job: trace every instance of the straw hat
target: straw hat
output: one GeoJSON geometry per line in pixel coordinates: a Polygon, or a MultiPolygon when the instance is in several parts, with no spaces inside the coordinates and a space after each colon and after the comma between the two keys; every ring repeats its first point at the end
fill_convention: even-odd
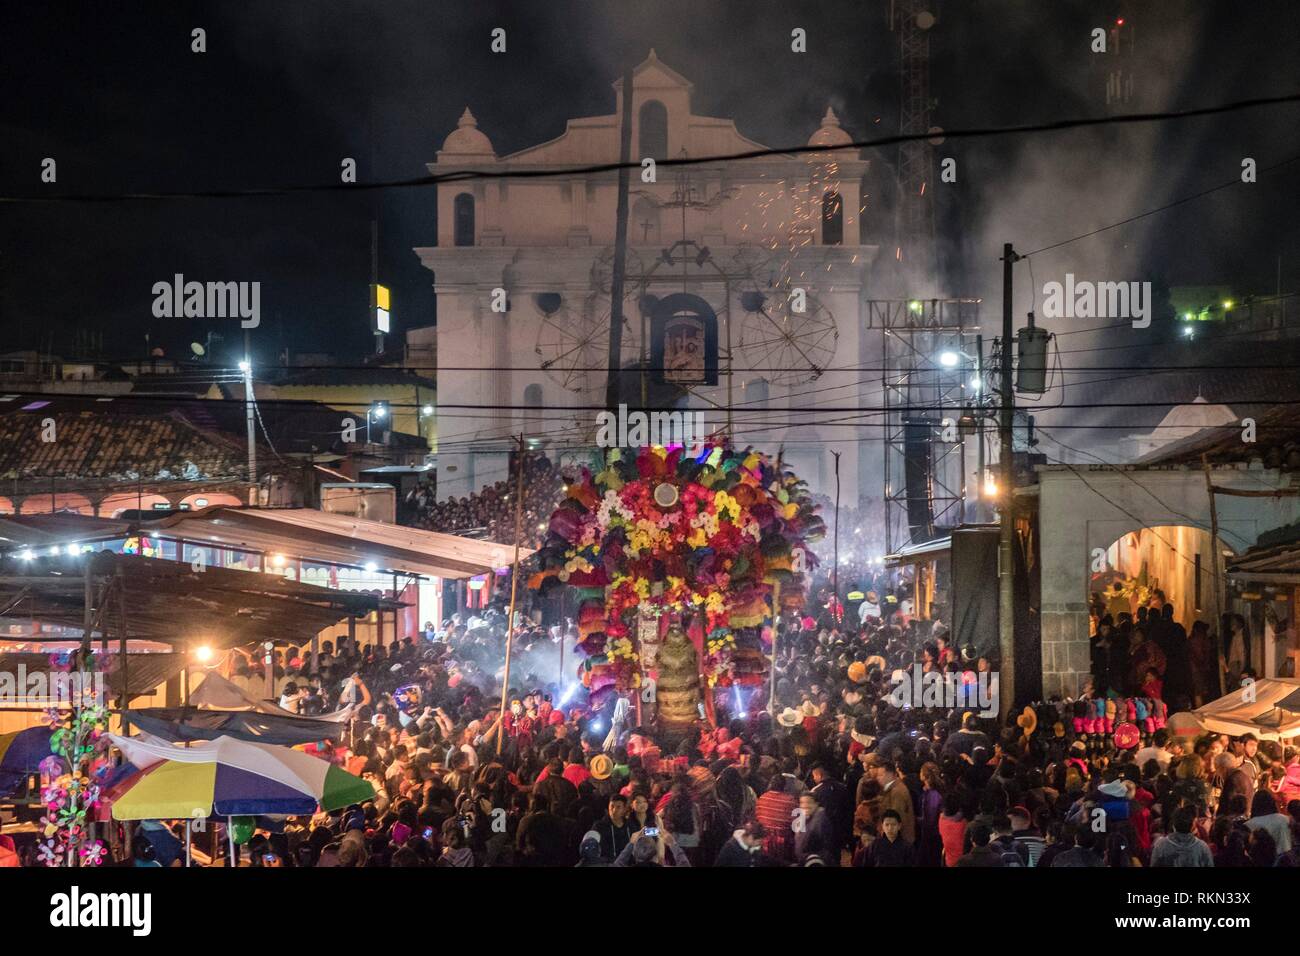
{"type": "Polygon", "coordinates": [[[801,722],[802,718],[801,714],[792,707],[785,707],[777,717],[777,723],[782,726],[787,728],[796,726],[801,722]]]}
{"type": "Polygon", "coordinates": [[[613,760],[607,755],[602,753],[596,755],[591,758],[589,766],[589,771],[592,777],[597,780],[606,780],[611,776],[613,769],[613,760]]]}
{"type": "Polygon", "coordinates": [[[1016,720],[1017,725],[1021,727],[1026,737],[1032,736],[1037,728],[1038,719],[1035,711],[1030,706],[1026,706],[1021,715],[1018,716],[1016,720]]]}

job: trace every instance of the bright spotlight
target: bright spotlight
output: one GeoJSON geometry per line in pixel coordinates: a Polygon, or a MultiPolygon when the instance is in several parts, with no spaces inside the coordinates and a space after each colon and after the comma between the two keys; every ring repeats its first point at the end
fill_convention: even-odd
{"type": "Polygon", "coordinates": [[[202,645],[194,649],[195,659],[201,663],[205,663],[211,660],[213,655],[213,651],[211,647],[207,645],[202,645]]]}
{"type": "Polygon", "coordinates": [[[950,351],[946,351],[941,353],[938,357],[939,362],[943,367],[950,368],[956,367],[960,361],[960,357],[956,352],[950,351]]]}
{"type": "Polygon", "coordinates": [[[367,562],[364,567],[367,572],[373,573],[377,571],[379,566],[374,562],[367,562]]]}
{"type": "Polygon", "coordinates": [[[246,360],[241,360],[238,364],[239,369],[242,373],[247,374],[251,371],[251,364],[246,360]]]}

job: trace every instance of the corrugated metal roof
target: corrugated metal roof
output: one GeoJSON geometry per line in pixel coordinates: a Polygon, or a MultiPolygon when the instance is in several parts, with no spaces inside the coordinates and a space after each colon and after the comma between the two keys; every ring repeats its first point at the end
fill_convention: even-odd
{"type": "Polygon", "coordinates": [[[18,565],[25,573],[0,574],[0,608],[12,615],[80,629],[85,621],[85,570],[90,566],[94,575],[119,574],[125,606],[120,609],[116,597],[110,597],[103,619],[111,640],[116,640],[120,611],[124,611],[128,638],[151,640],[173,645],[198,641],[216,646],[242,645],[267,639],[303,641],[350,616],[363,617],[376,610],[405,606],[365,592],[337,590],[289,581],[278,575],[211,567],[196,572],[189,564],[156,558],[100,552],[76,558],[44,558],[18,565]]]}
{"type": "MultiPolygon", "coordinates": [[[[288,557],[361,567],[372,562],[383,571],[456,579],[485,574],[512,564],[514,545],[469,538],[308,509],[257,509],[216,506],[175,514],[156,521],[140,523],[67,514],[0,517],[0,547],[9,551],[25,547],[39,548],[68,543],[113,540],[144,530],[156,530],[165,536],[204,544],[262,553],[280,552],[288,557]]],[[[520,547],[521,560],[533,554],[533,549],[520,547]]]]}
{"type": "MultiPolygon", "coordinates": [[[[186,665],[186,655],[179,653],[129,653],[127,657],[126,676],[129,695],[133,697],[147,694],[180,672],[186,665]]],[[[49,655],[36,653],[0,653],[0,672],[31,675],[57,673],[57,669],[52,667],[49,655]]],[[[116,697],[120,689],[120,655],[114,651],[107,654],[96,654],[95,670],[103,670],[105,689],[111,697],[116,697]]],[[[25,693],[27,687],[19,686],[20,693],[25,693]]],[[[36,704],[45,702],[31,701],[36,704]]]]}

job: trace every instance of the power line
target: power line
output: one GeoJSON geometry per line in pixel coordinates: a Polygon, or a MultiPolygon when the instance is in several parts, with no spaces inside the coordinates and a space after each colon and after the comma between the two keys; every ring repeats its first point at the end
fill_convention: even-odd
{"type": "MultiPolygon", "coordinates": [[[[0,202],[47,204],[272,197],[296,194],[347,192],[423,187],[441,183],[495,179],[527,179],[565,177],[642,168],[640,159],[626,163],[614,162],[547,169],[503,170],[460,170],[406,179],[366,183],[337,183],[238,190],[215,190],[157,193],[79,194],[58,196],[24,196],[0,195],[0,202]]],[[[955,139],[1043,133],[1098,126],[1123,125],[1194,118],[1300,101],[1300,92],[1268,97],[1258,97],[1193,109],[1058,120],[1042,123],[950,130],[943,131],[944,138],[955,139]]],[[[667,158],[655,161],[657,166],[669,167],[705,165],[777,156],[794,156],[829,152],[825,146],[801,146],[759,149],[710,156],[667,158]]],[[[934,133],[899,134],[870,140],[856,141],[835,147],[834,151],[872,149],[932,139],[934,133]]]]}
{"type": "MultiPolygon", "coordinates": [[[[1149,210],[1071,238],[1063,240],[1022,255],[1021,258],[1027,259],[1035,255],[1078,241],[1167,210],[1235,185],[1242,185],[1243,181],[1238,177],[1231,180],[1149,210]]],[[[1260,172],[1272,171],[1300,160],[1299,154],[1258,170],[1260,172]]]]}

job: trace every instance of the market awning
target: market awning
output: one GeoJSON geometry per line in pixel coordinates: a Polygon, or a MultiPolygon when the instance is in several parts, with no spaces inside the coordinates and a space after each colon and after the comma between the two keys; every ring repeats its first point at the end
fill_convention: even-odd
{"type": "MultiPolygon", "coordinates": [[[[297,718],[297,715],[268,701],[259,699],[248,693],[232,681],[215,672],[208,672],[200,684],[191,691],[189,701],[193,706],[206,710],[232,712],[254,712],[267,716],[290,717],[297,718]]],[[[353,713],[353,708],[345,707],[339,710],[318,716],[316,720],[337,725],[347,720],[353,713]]]]}
{"type": "MultiPolygon", "coordinates": [[[[489,573],[512,563],[513,546],[308,509],[251,509],[216,506],[204,510],[173,516],[157,524],[174,536],[255,551],[280,551],[293,556],[356,566],[376,565],[379,569],[453,579],[461,579],[489,573]]],[[[532,555],[532,549],[520,548],[521,557],[532,555]]]]}
{"type": "Polygon", "coordinates": [[[1262,739],[1287,739],[1300,736],[1300,678],[1264,678],[1256,681],[1247,688],[1238,689],[1191,712],[1204,730],[1238,736],[1249,732],[1262,739]],[[1246,699],[1248,689],[1250,700],[1246,699]]]}
{"type": "Polygon", "coordinates": [[[254,711],[226,711],[202,710],[192,707],[173,708],[147,708],[131,711],[128,716],[129,723],[145,732],[170,742],[185,742],[216,739],[224,735],[246,741],[290,746],[340,738],[343,725],[334,722],[303,717],[262,714],[254,711]]]}
{"type": "Polygon", "coordinates": [[[951,537],[946,535],[927,542],[912,544],[902,547],[895,553],[885,556],[884,562],[886,566],[893,567],[901,565],[915,564],[931,560],[951,549],[951,537]]]}
{"type": "MultiPolygon", "coordinates": [[[[201,545],[264,554],[275,553],[306,561],[362,567],[372,565],[379,571],[459,580],[489,573],[512,564],[514,545],[479,540],[305,508],[259,509],[216,505],[200,510],[176,513],[155,521],[130,521],[63,514],[0,518],[0,549],[12,552],[25,548],[38,549],[114,540],[149,531],[201,545]]],[[[520,558],[530,557],[534,550],[520,547],[520,558]]]]}
{"type": "MultiPolygon", "coordinates": [[[[350,616],[363,617],[377,610],[403,606],[368,593],[337,590],[290,581],[278,575],[210,567],[196,572],[190,564],[155,558],[102,552],[58,562],[33,562],[25,574],[0,574],[0,616],[9,615],[80,629],[85,620],[85,568],[92,558],[101,569],[108,560],[122,587],[127,637],[153,640],[173,645],[200,642],[213,647],[237,646],[264,640],[303,642],[350,616]]],[[[105,611],[105,624],[112,640],[118,640],[119,612],[115,599],[105,611]]]]}
{"type": "MultiPolygon", "coordinates": [[[[55,680],[72,676],[58,670],[52,665],[48,653],[0,653],[0,673],[12,675],[19,697],[17,702],[32,706],[42,706],[49,702],[48,697],[27,697],[27,690],[34,686],[53,687],[55,680]],[[42,678],[37,685],[28,682],[37,674],[42,678]]],[[[180,672],[186,665],[186,655],[177,653],[130,653],[127,657],[127,674],[128,694],[132,697],[151,693],[159,686],[180,672]]],[[[115,697],[120,691],[120,656],[117,652],[99,653],[96,641],[96,671],[102,673],[106,693],[115,697]]]]}

